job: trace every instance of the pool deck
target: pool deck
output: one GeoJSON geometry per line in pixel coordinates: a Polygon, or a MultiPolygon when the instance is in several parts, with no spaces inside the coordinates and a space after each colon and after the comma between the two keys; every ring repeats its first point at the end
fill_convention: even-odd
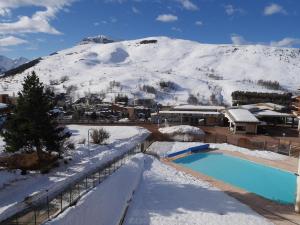
{"type": "MultiPolygon", "coordinates": [[[[282,225],[300,224],[300,214],[294,213],[294,205],[284,205],[274,202],[241,189],[230,185],[203,174],[177,164],[172,162],[172,160],[183,157],[190,154],[185,154],[183,155],[168,159],[160,159],[165,163],[179,170],[191,175],[196,178],[203,180],[211,184],[216,187],[243,203],[247,205],[255,211],[261,215],[268,219],[275,224],[282,225]]],[[[278,168],[289,171],[294,173],[297,172],[297,166],[298,160],[297,158],[287,157],[287,159],[281,160],[272,160],[260,158],[243,154],[238,152],[234,152],[221,150],[213,150],[212,153],[223,153],[229,155],[238,157],[269,166],[278,168]]]]}

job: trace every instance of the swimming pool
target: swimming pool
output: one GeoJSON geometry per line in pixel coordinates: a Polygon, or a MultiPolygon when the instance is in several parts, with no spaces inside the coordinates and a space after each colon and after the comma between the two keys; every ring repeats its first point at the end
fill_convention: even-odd
{"type": "Polygon", "coordinates": [[[240,188],[252,193],[256,194],[271,200],[286,204],[292,204],[295,202],[296,186],[296,174],[271,167],[266,166],[246,160],[231,156],[219,153],[199,153],[197,154],[193,154],[186,157],[174,160],[174,162],[188,168],[240,188]]]}

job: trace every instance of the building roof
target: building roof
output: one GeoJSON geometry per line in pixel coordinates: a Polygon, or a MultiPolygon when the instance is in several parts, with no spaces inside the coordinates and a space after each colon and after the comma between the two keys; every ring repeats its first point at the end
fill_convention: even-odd
{"type": "Polygon", "coordinates": [[[263,111],[255,112],[254,114],[255,116],[260,117],[295,117],[291,114],[286,113],[282,113],[270,110],[261,110],[263,111]]]}
{"type": "Polygon", "coordinates": [[[254,123],[259,123],[259,121],[249,110],[245,109],[229,109],[226,114],[229,116],[229,120],[230,119],[234,122],[254,123]]]}
{"type": "Polygon", "coordinates": [[[268,102],[266,103],[258,103],[254,104],[242,105],[240,107],[251,111],[262,110],[275,110],[280,111],[286,108],[285,106],[273,103],[268,103],[268,102]]]}
{"type": "MultiPolygon", "coordinates": [[[[212,111],[201,111],[203,112],[195,111],[160,111],[159,114],[184,114],[199,115],[221,115],[221,113],[220,112],[212,111]]],[[[156,113],[152,113],[154,114],[150,114],[153,115],[158,114],[156,113]]]]}
{"type": "Polygon", "coordinates": [[[180,106],[176,106],[172,109],[177,110],[196,111],[214,111],[225,110],[225,107],[221,106],[212,106],[196,105],[178,105],[180,106]]]}

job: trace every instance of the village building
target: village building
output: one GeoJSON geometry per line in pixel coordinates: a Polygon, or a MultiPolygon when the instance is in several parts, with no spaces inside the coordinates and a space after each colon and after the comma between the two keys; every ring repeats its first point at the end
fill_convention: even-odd
{"type": "Polygon", "coordinates": [[[300,96],[295,96],[293,99],[292,110],[293,108],[293,115],[297,117],[299,122],[298,123],[298,129],[300,133],[300,96]]]}
{"type": "Polygon", "coordinates": [[[261,125],[285,125],[289,124],[293,127],[294,125],[295,117],[292,113],[287,113],[288,109],[287,107],[282,105],[271,103],[256,103],[258,104],[241,105],[240,108],[248,110],[258,119],[261,121],[261,125]]]}
{"type": "Polygon", "coordinates": [[[225,111],[225,116],[229,121],[229,129],[235,134],[257,134],[257,130],[259,122],[259,121],[249,110],[245,109],[237,108],[232,108],[234,109],[229,109],[225,111]]]}
{"type": "Polygon", "coordinates": [[[166,122],[172,124],[179,124],[200,125],[210,126],[219,125],[223,125],[223,120],[224,116],[222,112],[225,108],[221,106],[211,106],[189,105],[182,105],[180,106],[176,106],[169,110],[165,110],[154,113],[151,114],[151,121],[154,123],[164,123],[166,122]]]}

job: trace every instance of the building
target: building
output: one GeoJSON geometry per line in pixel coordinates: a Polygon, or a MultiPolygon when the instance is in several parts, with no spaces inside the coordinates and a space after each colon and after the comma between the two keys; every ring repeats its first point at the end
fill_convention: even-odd
{"type": "Polygon", "coordinates": [[[179,124],[200,125],[208,125],[206,126],[221,125],[223,122],[223,114],[219,112],[203,111],[177,111],[171,110],[173,111],[161,111],[156,113],[152,113],[151,116],[151,121],[154,123],[162,123],[179,124]]]}
{"type": "Polygon", "coordinates": [[[259,121],[249,110],[240,108],[236,108],[234,109],[230,109],[226,110],[225,115],[225,116],[229,121],[229,129],[235,134],[257,134],[257,129],[259,122],[259,121]]]}
{"type": "Polygon", "coordinates": [[[295,118],[294,114],[286,113],[288,111],[287,107],[282,105],[271,103],[256,103],[258,104],[241,105],[240,108],[248,110],[258,119],[263,123],[267,125],[276,125],[281,124],[285,125],[289,123],[290,123],[293,128],[295,118]]]}
{"type": "Polygon", "coordinates": [[[225,107],[221,106],[211,106],[195,105],[179,105],[181,106],[177,106],[173,107],[173,110],[176,111],[191,111],[208,112],[221,112],[225,110],[225,107]]]}
{"type": "Polygon", "coordinates": [[[293,111],[293,115],[297,117],[298,117],[298,129],[300,132],[300,96],[295,96],[293,100],[292,109],[293,111]]]}

